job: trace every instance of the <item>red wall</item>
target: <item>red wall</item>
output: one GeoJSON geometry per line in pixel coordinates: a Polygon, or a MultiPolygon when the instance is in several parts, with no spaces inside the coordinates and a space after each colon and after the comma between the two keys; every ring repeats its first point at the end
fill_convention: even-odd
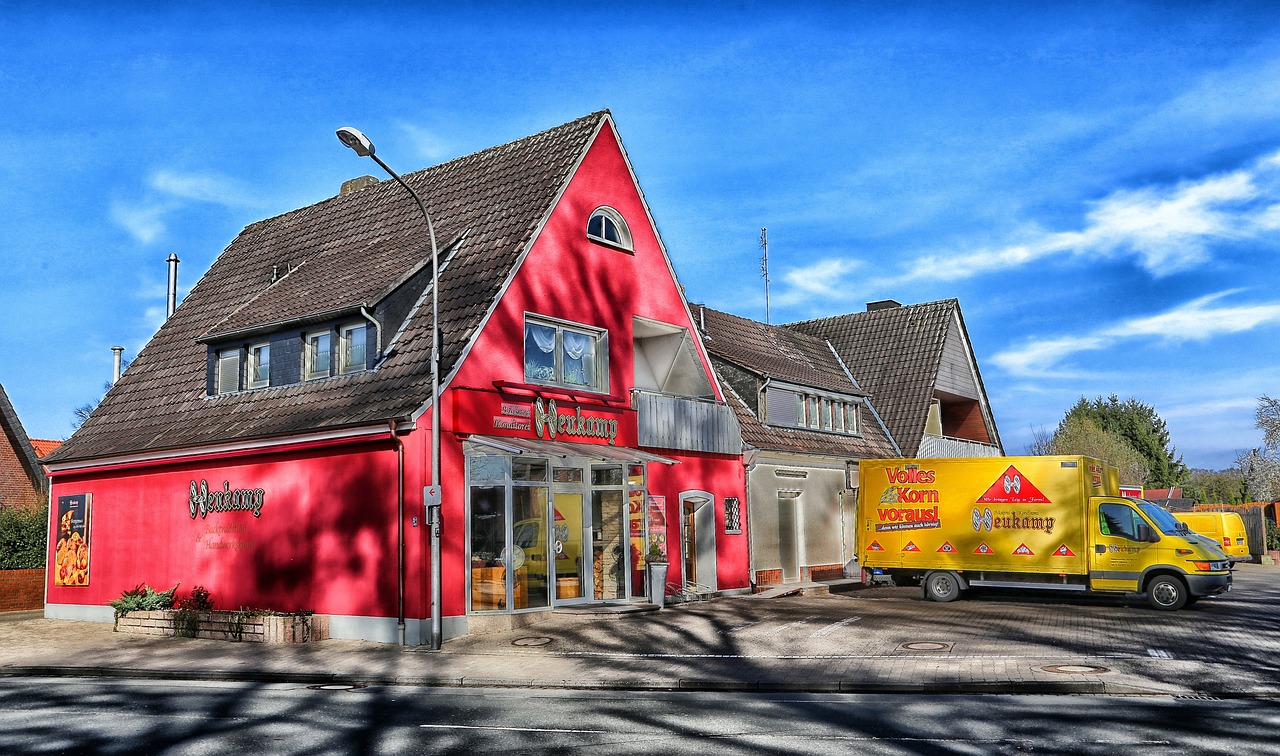
{"type": "MultiPolygon", "coordinates": [[[[607,330],[609,335],[609,396],[622,400],[630,419],[621,423],[617,446],[636,446],[634,411],[629,409],[634,380],[632,315],[684,327],[697,336],[624,157],[608,124],[592,146],[450,386],[494,391],[493,380],[524,383],[523,330],[525,312],[548,316],[607,330]],[[589,241],[584,232],[592,210],[606,204],[622,214],[632,235],[634,254],[589,241]]],[[[679,492],[702,489],[716,495],[718,578],[721,588],[748,587],[747,536],[723,534],[723,497],[736,495],[742,502],[744,534],[746,525],[745,476],[740,457],[722,455],[688,455],[657,449],[653,452],[682,460],[679,465],[649,464],[649,494],[666,496],[673,582],[679,580],[679,492]]],[[[464,614],[465,498],[463,460],[459,441],[447,432],[495,434],[480,418],[474,427],[456,426],[453,396],[447,393],[442,405],[444,442],[445,518],[445,615],[464,614]]],[[[575,402],[558,399],[562,411],[571,410],[575,402]]],[[[602,410],[583,401],[584,411],[602,410]]],[[[587,440],[561,437],[557,441],[580,442],[587,440]]],[[[463,422],[474,413],[458,412],[463,422]]]]}
{"type": "Polygon", "coordinates": [[[143,581],[161,591],[181,582],[180,595],[199,584],[210,590],[217,608],[312,609],[322,613],[395,616],[397,576],[395,519],[397,466],[393,444],[386,441],[302,451],[55,479],[52,496],[86,493],[92,494],[89,528],[90,584],[84,587],[53,586],[53,575],[48,578],[48,603],[103,605],[143,581]],[[259,518],[247,511],[211,512],[193,519],[189,509],[191,481],[207,480],[210,491],[228,482],[232,489],[265,489],[265,495],[259,518]]]}

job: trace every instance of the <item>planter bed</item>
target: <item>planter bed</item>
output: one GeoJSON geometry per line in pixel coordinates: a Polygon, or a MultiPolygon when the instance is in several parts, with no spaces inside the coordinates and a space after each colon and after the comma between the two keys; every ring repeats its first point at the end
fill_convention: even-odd
{"type": "Polygon", "coordinates": [[[276,615],[229,611],[197,612],[182,612],[175,610],[156,611],[132,611],[118,617],[115,626],[117,632],[148,635],[193,637],[206,639],[284,644],[313,642],[329,639],[329,619],[327,615],[276,615]]]}

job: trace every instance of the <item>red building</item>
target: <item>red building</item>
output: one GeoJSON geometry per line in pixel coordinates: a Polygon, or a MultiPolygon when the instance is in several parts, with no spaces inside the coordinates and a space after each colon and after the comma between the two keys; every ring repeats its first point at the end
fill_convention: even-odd
{"type": "MultiPolygon", "coordinates": [[[[231,243],[73,437],[50,457],[55,543],[51,548],[47,616],[110,621],[109,601],[141,581],[157,587],[204,585],[220,608],[312,609],[330,616],[333,636],[387,641],[423,639],[430,604],[429,541],[423,506],[430,456],[431,255],[423,217],[403,187],[365,178],[327,201],[253,224],[231,243]],[[86,559],[67,558],[69,543],[86,559]]],[[[445,638],[516,623],[522,615],[578,603],[645,600],[644,557],[654,545],[670,555],[670,580],[724,592],[749,590],[741,434],[717,387],[702,343],[610,114],[603,112],[404,177],[426,201],[440,243],[442,606],[445,638]]]]}

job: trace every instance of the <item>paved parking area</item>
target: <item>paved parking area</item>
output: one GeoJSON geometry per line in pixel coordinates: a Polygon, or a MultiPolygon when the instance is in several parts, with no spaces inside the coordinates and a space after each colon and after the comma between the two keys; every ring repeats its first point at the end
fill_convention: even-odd
{"type": "Polygon", "coordinates": [[[1155,693],[1176,695],[1271,696],[1280,691],[1280,567],[1242,564],[1237,571],[1234,591],[1172,614],[1149,609],[1143,599],[993,591],[949,604],[925,602],[916,588],[877,587],[841,594],[774,598],[740,597],[669,607],[659,612],[611,618],[555,614],[540,623],[514,631],[449,640],[440,653],[346,640],[286,647],[115,634],[108,625],[35,619],[0,622],[0,674],[107,674],[235,679],[337,679],[443,685],[563,686],[588,688],[855,691],[886,690],[1155,693]]]}

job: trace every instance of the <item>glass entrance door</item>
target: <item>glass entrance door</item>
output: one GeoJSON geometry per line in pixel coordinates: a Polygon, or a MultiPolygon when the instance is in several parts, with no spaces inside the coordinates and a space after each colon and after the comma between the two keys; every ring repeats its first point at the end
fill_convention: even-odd
{"type": "Polygon", "coordinates": [[[552,566],[555,583],[555,605],[586,602],[590,595],[589,529],[590,525],[584,488],[583,469],[578,466],[562,466],[555,466],[552,472],[553,488],[552,507],[549,515],[552,523],[552,566]]]}
{"type": "Polygon", "coordinates": [[[629,543],[624,473],[621,465],[591,467],[591,535],[594,598],[598,600],[620,600],[628,597],[629,543]]]}

